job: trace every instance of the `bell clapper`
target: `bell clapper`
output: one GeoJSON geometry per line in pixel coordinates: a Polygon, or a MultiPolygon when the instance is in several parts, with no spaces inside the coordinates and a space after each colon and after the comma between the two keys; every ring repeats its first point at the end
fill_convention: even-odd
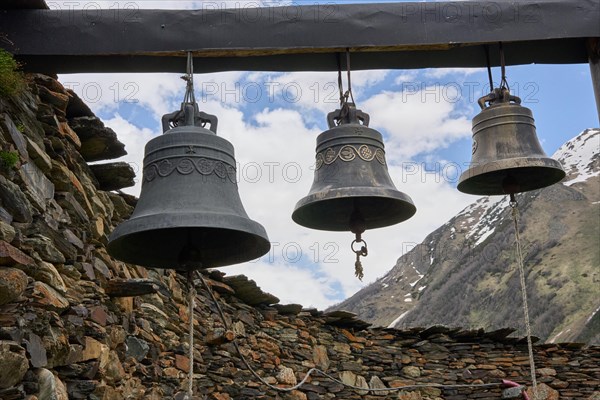
{"type": "Polygon", "coordinates": [[[356,233],[356,239],[352,242],[351,247],[352,251],[356,254],[355,271],[355,275],[361,282],[364,277],[364,272],[361,261],[360,262],[360,257],[366,257],[368,254],[367,243],[362,238],[360,233],[356,233]],[[362,246],[358,250],[354,248],[354,244],[359,244],[362,243],[362,246]]]}
{"type": "Polygon", "coordinates": [[[362,235],[365,231],[365,221],[361,214],[356,207],[356,202],[355,204],[355,208],[351,216],[350,221],[350,231],[356,235],[355,240],[351,243],[351,247],[352,251],[356,254],[355,271],[355,275],[361,282],[364,277],[364,273],[360,257],[366,257],[368,254],[367,242],[362,239],[362,235]],[[355,244],[361,245],[360,249],[355,249],[355,244]]]}

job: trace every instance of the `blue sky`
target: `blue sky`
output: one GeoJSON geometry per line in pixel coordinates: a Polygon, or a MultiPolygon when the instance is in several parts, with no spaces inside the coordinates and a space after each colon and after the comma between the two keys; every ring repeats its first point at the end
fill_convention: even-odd
{"type": "MultiPolygon", "coordinates": [[[[229,274],[244,273],[287,303],[295,303],[322,308],[342,300],[391,269],[400,255],[477,198],[456,192],[456,178],[471,156],[470,123],[479,110],[475,100],[487,93],[487,72],[482,69],[430,69],[426,70],[364,71],[352,73],[356,106],[371,115],[371,126],[384,134],[390,173],[398,189],[410,195],[418,208],[417,214],[407,222],[392,227],[365,232],[371,254],[364,260],[365,280],[360,283],[354,276],[354,256],[350,250],[351,234],[314,231],[295,225],[290,216],[296,201],[307,194],[311,184],[316,135],[326,129],[325,114],[337,107],[336,73],[289,73],[233,72],[195,76],[196,94],[200,109],[219,116],[219,134],[232,142],[236,149],[240,193],[248,214],[266,228],[273,245],[271,253],[254,262],[222,269],[229,274]]],[[[145,143],[160,133],[159,120],[162,115],[176,110],[183,98],[185,86],[178,74],[79,74],[59,76],[63,84],[74,89],[106,123],[116,131],[129,153],[125,158],[139,172],[145,143]]],[[[575,65],[534,65],[507,67],[507,77],[512,89],[534,113],[539,139],[550,156],[560,145],[585,129],[599,126],[588,64],[575,65]]],[[[147,8],[198,8],[201,2],[147,2],[135,3],[147,8]]],[[[493,68],[494,80],[499,82],[499,69],[493,68]]],[[[138,184],[129,192],[140,193],[138,184]]],[[[182,58],[182,74],[186,68],[182,58]]]]}

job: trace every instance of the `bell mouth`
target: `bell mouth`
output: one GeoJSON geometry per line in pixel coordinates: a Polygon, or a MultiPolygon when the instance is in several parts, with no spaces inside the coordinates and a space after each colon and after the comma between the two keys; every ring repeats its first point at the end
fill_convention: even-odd
{"type": "Polygon", "coordinates": [[[381,228],[402,222],[412,217],[416,212],[416,208],[408,195],[396,190],[372,187],[370,188],[344,188],[328,190],[310,194],[298,202],[292,215],[292,219],[300,225],[311,229],[331,231],[352,231],[352,220],[357,211],[364,221],[363,225],[366,230],[381,228]]]}
{"type": "Polygon", "coordinates": [[[212,268],[242,263],[256,259],[267,253],[271,246],[263,226],[256,222],[236,215],[222,215],[202,213],[194,215],[184,215],[170,214],[143,216],[126,221],[117,227],[111,234],[107,248],[111,256],[122,261],[151,268],[165,268],[185,271],[190,270],[212,268]]]}
{"type": "Polygon", "coordinates": [[[460,177],[457,189],[464,193],[478,195],[504,195],[536,190],[552,185],[561,181],[566,175],[559,162],[551,158],[535,158],[522,157],[491,162],[469,168],[460,177]]]}

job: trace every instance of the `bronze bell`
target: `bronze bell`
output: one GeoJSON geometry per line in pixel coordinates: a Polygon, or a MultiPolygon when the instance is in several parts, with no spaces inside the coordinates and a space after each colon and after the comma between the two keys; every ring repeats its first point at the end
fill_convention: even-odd
{"type": "Polygon", "coordinates": [[[478,102],[482,110],[472,121],[473,145],[471,166],[459,177],[458,190],[465,193],[480,195],[494,195],[511,194],[533,190],[549,186],[562,180],[566,175],[559,162],[546,156],[538,140],[531,110],[520,105],[521,101],[518,97],[510,95],[509,89],[500,88],[481,98],[478,102]]]}
{"type": "Polygon", "coordinates": [[[292,215],[293,220],[300,225],[313,229],[333,231],[351,231],[359,234],[366,230],[388,226],[407,220],[415,214],[416,208],[408,195],[397,190],[389,175],[386,163],[382,134],[369,127],[369,115],[355,108],[354,103],[345,103],[341,110],[336,110],[328,115],[328,124],[330,129],[320,134],[317,139],[315,172],[313,184],[308,195],[298,202],[292,215]]]}
{"type": "Polygon", "coordinates": [[[130,219],[119,225],[111,234],[108,245],[108,253],[119,260],[148,267],[187,270],[216,267],[239,263],[258,258],[269,251],[270,243],[263,227],[249,218],[244,209],[238,193],[234,149],[231,143],[216,135],[217,117],[199,112],[195,103],[184,103],[181,111],[163,117],[163,135],[149,141],[145,148],[142,191],[136,207],[130,219]],[[177,126],[170,130],[170,122],[177,126]],[[203,127],[210,123],[210,130],[203,127]]]}

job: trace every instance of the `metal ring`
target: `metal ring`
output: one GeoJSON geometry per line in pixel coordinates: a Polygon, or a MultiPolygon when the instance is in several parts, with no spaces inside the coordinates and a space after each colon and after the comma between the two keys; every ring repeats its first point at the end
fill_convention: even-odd
{"type": "Polygon", "coordinates": [[[367,243],[363,239],[359,240],[356,240],[355,238],[351,244],[351,248],[354,253],[357,254],[362,254],[362,249],[358,250],[355,250],[354,248],[354,244],[357,243],[364,243],[364,247],[367,247],[367,243]]]}

